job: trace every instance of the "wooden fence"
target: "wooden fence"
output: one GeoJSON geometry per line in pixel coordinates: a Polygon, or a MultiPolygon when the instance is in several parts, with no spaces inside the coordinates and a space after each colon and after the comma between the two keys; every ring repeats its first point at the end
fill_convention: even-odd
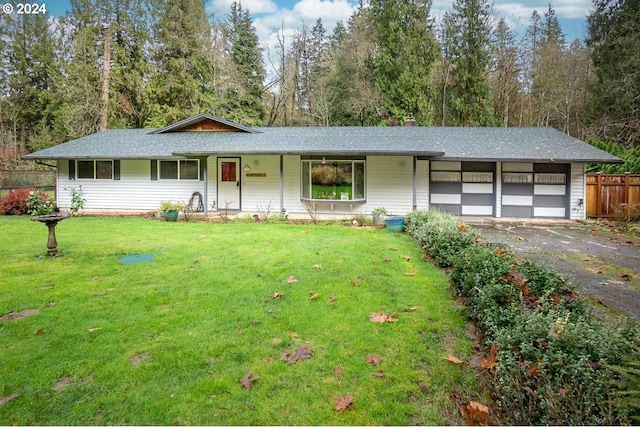
{"type": "Polygon", "coordinates": [[[0,189],[35,188],[51,188],[55,187],[55,171],[51,170],[0,170],[0,189]]]}
{"type": "Polygon", "coordinates": [[[623,203],[631,206],[640,205],[640,175],[624,174],[607,174],[598,173],[594,174],[587,174],[586,213],[587,217],[608,218],[614,218],[618,215],[616,211],[623,203]]]}

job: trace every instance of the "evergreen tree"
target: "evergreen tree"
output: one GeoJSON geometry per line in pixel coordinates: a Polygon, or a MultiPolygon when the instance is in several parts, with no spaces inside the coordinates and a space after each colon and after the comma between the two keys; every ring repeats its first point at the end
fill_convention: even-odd
{"type": "Polygon", "coordinates": [[[462,126],[489,126],[493,124],[493,108],[491,104],[491,87],[488,77],[491,61],[491,9],[487,0],[454,0],[451,16],[457,35],[453,40],[452,50],[453,68],[451,72],[452,84],[449,103],[451,114],[450,124],[462,126]]]}
{"type": "Polygon", "coordinates": [[[383,96],[385,107],[391,120],[402,121],[412,113],[419,124],[428,125],[433,122],[432,107],[436,96],[432,81],[432,71],[438,55],[438,47],[429,18],[431,1],[417,0],[371,0],[371,14],[376,31],[377,53],[375,60],[375,85],[383,96]]]}
{"type": "Polygon", "coordinates": [[[2,142],[3,150],[11,161],[16,161],[32,145],[38,147],[51,145],[52,143],[48,130],[50,118],[46,113],[52,101],[49,90],[51,86],[51,73],[54,67],[55,55],[57,43],[44,14],[4,14],[1,18],[3,30],[2,42],[3,58],[3,92],[1,104],[0,118],[3,122],[2,142]]]}
{"type": "Polygon", "coordinates": [[[492,79],[493,97],[493,102],[496,122],[503,126],[510,126],[515,121],[513,115],[517,102],[517,98],[521,88],[520,78],[523,68],[521,52],[513,32],[507,24],[504,18],[501,18],[496,29],[496,35],[493,50],[493,58],[494,68],[491,74],[492,79]]]}
{"type": "Polygon", "coordinates": [[[259,40],[248,9],[243,9],[241,2],[233,2],[230,7],[230,12],[223,27],[227,46],[226,51],[235,67],[238,80],[238,84],[227,89],[224,108],[227,117],[251,125],[263,125],[265,116],[265,110],[262,98],[263,94],[263,83],[265,76],[264,66],[262,60],[262,50],[259,46],[259,40]]]}
{"type": "Polygon", "coordinates": [[[640,145],[640,0],[594,0],[594,8],[588,19],[588,45],[592,50],[592,59],[597,80],[590,88],[591,100],[587,117],[592,135],[604,140],[616,142],[631,147],[640,145]]]}
{"type": "Polygon", "coordinates": [[[211,40],[211,27],[207,19],[203,0],[153,0],[152,4],[157,14],[154,31],[154,48],[152,58],[155,74],[149,84],[149,97],[152,109],[146,126],[160,127],[202,112],[214,112],[217,106],[212,87],[214,69],[210,60],[211,40]]]}

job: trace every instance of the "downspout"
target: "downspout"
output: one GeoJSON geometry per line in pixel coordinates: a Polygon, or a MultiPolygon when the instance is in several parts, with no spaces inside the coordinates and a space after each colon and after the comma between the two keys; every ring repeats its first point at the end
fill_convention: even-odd
{"type": "Polygon", "coordinates": [[[280,171],[279,169],[280,177],[280,211],[283,215],[285,213],[284,202],[284,180],[283,155],[280,155],[280,171]]]}
{"type": "Polygon", "coordinates": [[[208,157],[206,157],[200,161],[202,161],[206,162],[205,163],[203,170],[204,188],[203,196],[204,218],[208,218],[208,157]]]}
{"type": "Polygon", "coordinates": [[[415,211],[417,208],[417,160],[416,156],[413,156],[412,160],[413,168],[413,210],[415,211]]]}

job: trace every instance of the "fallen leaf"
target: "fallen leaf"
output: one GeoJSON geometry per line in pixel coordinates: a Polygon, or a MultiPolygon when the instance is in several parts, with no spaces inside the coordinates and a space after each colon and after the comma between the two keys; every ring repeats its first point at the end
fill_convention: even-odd
{"type": "Polygon", "coordinates": [[[305,346],[301,346],[293,352],[289,353],[285,353],[281,358],[281,360],[286,362],[290,364],[296,364],[299,360],[309,358],[313,355],[313,350],[305,346]]]}
{"type": "Polygon", "coordinates": [[[537,364],[535,365],[534,365],[529,369],[527,370],[527,374],[531,376],[536,377],[538,373],[539,369],[539,365],[537,364]]]}
{"type": "Polygon", "coordinates": [[[407,261],[408,261],[412,258],[408,256],[407,256],[403,256],[401,257],[407,261]]]}
{"type": "Polygon", "coordinates": [[[35,334],[36,336],[41,335],[44,331],[44,329],[40,329],[38,330],[37,330],[35,334]]]}
{"type": "Polygon", "coordinates": [[[52,307],[56,306],[56,303],[54,302],[48,302],[43,305],[46,307],[52,307]]]}
{"type": "Polygon", "coordinates": [[[359,274],[358,279],[363,280],[365,279],[365,276],[364,275],[360,275],[359,274]]]}
{"type": "Polygon", "coordinates": [[[374,373],[373,371],[372,376],[377,377],[384,377],[385,375],[383,371],[381,370],[375,372],[374,373]]]}
{"type": "Polygon", "coordinates": [[[397,251],[398,249],[394,247],[390,247],[389,250],[393,251],[397,251]]]}
{"type": "Polygon", "coordinates": [[[335,302],[337,299],[338,298],[334,295],[331,295],[329,299],[330,302],[335,302]]]}
{"type": "Polygon", "coordinates": [[[89,328],[87,331],[90,333],[96,332],[97,331],[101,329],[102,328],[89,328]]]}
{"type": "Polygon", "coordinates": [[[320,269],[322,268],[320,264],[314,264],[312,268],[315,269],[320,269]]]}
{"type": "Polygon", "coordinates": [[[491,370],[495,368],[496,367],[498,351],[495,343],[493,343],[489,354],[487,358],[481,360],[481,365],[482,369],[491,370]]]}
{"type": "Polygon", "coordinates": [[[459,359],[452,355],[448,355],[448,356],[442,358],[444,359],[451,362],[455,364],[462,364],[463,362],[459,359]]]}
{"type": "Polygon", "coordinates": [[[297,281],[297,278],[296,280],[295,276],[291,275],[287,280],[288,285],[289,284],[298,282],[297,281]]]}
{"type": "Polygon", "coordinates": [[[630,281],[631,280],[631,276],[629,274],[620,272],[619,274],[618,272],[618,277],[619,277],[626,281],[630,281]]]}
{"type": "Polygon", "coordinates": [[[603,272],[602,270],[591,268],[587,268],[587,270],[594,274],[602,274],[603,272]]]}
{"type": "Polygon", "coordinates": [[[384,261],[386,262],[390,262],[393,260],[390,258],[385,258],[384,261]]]}
{"type": "Polygon", "coordinates": [[[473,401],[469,401],[458,404],[459,408],[468,425],[476,425],[481,424],[488,425],[495,424],[495,422],[489,414],[489,408],[485,405],[481,403],[473,401]]]}
{"type": "Polygon", "coordinates": [[[411,307],[403,309],[404,312],[412,312],[416,310],[418,308],[416,307],[411,307]]]}
{"type": "Polygon", "coordinates": [[[283,293],[276,292],[272,294],[272,299],[279,299],[283,297],[284,295],[284,293],[283,293]]]}
{"type": "Polygon", "coordinates": [[[520,236],[519,236],[516,238],[520,241],[524,241],[522,242],[526,241],[526,239],[520,236]]]}
{"type": "Polygon", "coordinates": [[[404,275],[407,276],[413,277],[414,276],[418,273],[416,272],[405,272],[404,275]]]}
{"type": "Polygon", "coordinates": [[[370,365],[378,366],[381,360],[381,358],[379,355],[375,354],[368,354],[366,358],[367,363],[372,364],[370,365]]]}
{"type": "Polygon", "coordinates": [[[21,395],[18,394],[12,394],[8,396],[0,397],[0,406],[10,401],[15,399],[21,395]]]}
{"type": "Polygon", "coordinates": [[[375,312],[369,314],[369,319],[371,322],[378,323],[392,322],[396,322],[399,320],[398,319],[394,317],[396,313],[392,313],[391,315],[388,315],[383,311],[375,313],[375,312]]]}
{"type": "Polygon", "coordinates": [[[341,396],[336,398],[335,403],[334,410],[339,411],[343,410],[351,406],[353,402],[353,400],[352,396],[348,395],[344,396],[341,396]]]}
{"type": "Polygon", "coordinates": [[[319,298],[320,294],[311,292],[309,294],[309,298],[313,300],[315,300],[319,298]]]}
{"type": "Polygon", "coordinates": [[[253,385],[252,383],[256,381],[261,378],[258,376],[251,376],[251,371],[249,371],[240,381],[241,385],[245,388],[247,389],[251,389],[253,385]]]}
{"type": "Polygon", "coordinates": [[[352,280],[351,283],[352,286],[360,286],[360,283],[354,280],[352,280]]]}
{"type": "Polygon", "coordinates": [[[334,370],[334,376],[338,377],[339,376],[344,372],[344,368],[343,367],[339,367],[335,369],[334,370]]]}

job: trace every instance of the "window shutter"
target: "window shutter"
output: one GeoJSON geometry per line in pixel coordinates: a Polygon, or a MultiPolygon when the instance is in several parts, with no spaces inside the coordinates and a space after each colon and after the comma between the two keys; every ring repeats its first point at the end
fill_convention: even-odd
{"type": "Polygon", "coordinates": [[[114,160],[114,180],[120,180],[120,160],[114,160]]]}
{"type": "Polygon", "coordinates": [[[151,180],[153,181],[157,181],[158,179],[158,169],[157,171],[158,166],[158,162],[155,160],[151,160],[151,180]]]}
{"type": "Polygon", "coordinates": [[[200,181],[204,181],[205,171],[206,166],[207,158],[201,158],[199,161],[199,177],[200,181]]]}
{"type": "Polygon", "coordinates": [[[76,163],[75,160],[70,160],[68,161],[69,171],[69,180],[75,180],[76,174],[75,167],[76,163]]]}

